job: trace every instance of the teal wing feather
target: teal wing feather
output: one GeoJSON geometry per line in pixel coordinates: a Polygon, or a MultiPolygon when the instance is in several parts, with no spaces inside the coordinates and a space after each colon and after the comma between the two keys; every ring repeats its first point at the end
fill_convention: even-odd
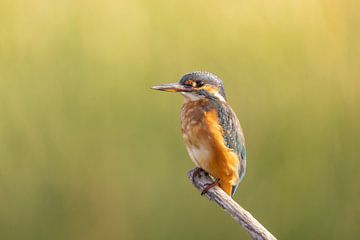
{"type": "Polygon", "coordinates": [[[232,191],[232,195],[234,194],[239,184],[245,176],[246,170],[246,154],[245,141],[244,137],[239,121],[230,106],[225,103],[221,103],[216,106],[219,120],[221,126],[223,130],[225,145],[234,152],[237,156],[240,164],[239,165],[238,173],[239,175],[239,180],[236,185],[233,186],[232,191]]]}

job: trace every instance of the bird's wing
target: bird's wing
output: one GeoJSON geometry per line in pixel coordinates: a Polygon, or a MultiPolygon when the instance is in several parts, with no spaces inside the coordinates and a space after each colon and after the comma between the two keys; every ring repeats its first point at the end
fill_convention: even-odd
{"type": "Polygon", "coordinates": [[[237,155],[239,162],[239,167],[238,172],[239,176],[239,180],[235,186],[234,184],[232,191],[232,196],[236,190],[238,185],[241,181],[245,175],[246,171],[246,154],[245,141],[242,129],[240,125],[239,121],[231,107],[225,103],[223,103],[217,108],[218,116],[223,132],[225,145],[230,149],[237,155]]]}

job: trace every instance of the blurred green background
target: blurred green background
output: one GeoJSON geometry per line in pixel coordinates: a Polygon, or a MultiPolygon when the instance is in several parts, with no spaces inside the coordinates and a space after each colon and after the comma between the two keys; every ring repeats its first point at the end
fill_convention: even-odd
{"type": "Polygon", "coordinates": [[[244,230],[215,205],[202,198],[186,178],[186,173],[193,165],[185,150],[180,133],[179,112],[183,97],[149,90],[152,85],[179,80],[182,75],[192,70],[206,70],[219,75],[224,81],[230,103],[239,117],[245,132],[248,154],[248,171],[234,198],[280,239],[359,239],[360,233],[360,161],[359,132],[360,110],[360,2],[356,0],[276,1],[170,1],[106,0],[100,1],[0,0],[0,239],[87,239],[249,239],[244,230]]]}

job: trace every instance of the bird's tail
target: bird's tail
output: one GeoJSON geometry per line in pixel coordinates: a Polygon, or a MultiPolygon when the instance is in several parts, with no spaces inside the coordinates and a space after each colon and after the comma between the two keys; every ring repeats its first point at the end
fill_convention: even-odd
{"type": "Polygon", "coordinates": [[[232,187],[231,195],[232,197],[235,193],[241,181],[242,181],[246,174],[246,160],[243,160],[241,165],[240,163],[238,174],[239,174],[239,178],[238,182],[234,185],[232,187]]]}

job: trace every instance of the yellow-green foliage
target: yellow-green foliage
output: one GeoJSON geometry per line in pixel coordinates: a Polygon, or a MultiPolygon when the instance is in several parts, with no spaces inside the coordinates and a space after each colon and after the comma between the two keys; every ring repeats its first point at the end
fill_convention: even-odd
{"type": "Polygon", "coordinates": [[[186,171],[193,167],[183,145],[179,128],[179,110],[182,100],[180,96],[151,91],[151,85],[178,80],[184,73],[194,70],[209,70],[224,79],[229,101],[241,120],[247,141],[248,159],[248,173],[234,197],[280,239],[357,239],[360,234],[359,122],[360,118],[360,6],[358,0],[252,1],[162,1],[104,0],[100,1],[0,0],[0,239],[87,239],[208,239],[246,239],[244,231],[216,206],[201,198],[186,178],[186,171]]]}

